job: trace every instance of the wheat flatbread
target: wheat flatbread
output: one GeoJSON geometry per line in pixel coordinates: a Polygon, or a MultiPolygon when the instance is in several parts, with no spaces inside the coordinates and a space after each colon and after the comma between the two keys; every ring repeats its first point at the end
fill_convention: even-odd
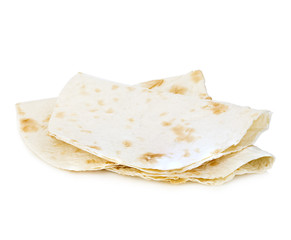
{"type": "Polygon", "coordinates": [[[59,97],[48,127],[50,134],[61,140],[114,163],[136,168],[145,171],[155,173],[163,171],[183,172],[197,167],[208,161],[242,149],[254,142],[257,136],[268,127],[270,116],[269,111],[261,111],[226,103],[222,103],[190,96],[184,96],[135,87],[130,87],[110,81],[100,79],[84,74],[77,74],[65,87],[59,97]]]}
{"type": "MultiPolygon", "coordinates": [[[[56,98],[48,99],[17,104],[18,116],[21,134],[25,142],[33,152],[46,162],[53,166],[67,170],[82,171],[97,170],[106,169],[123,175],[138,176],[147,179],[166,181],[173,183],[182,183],[187,181],[198,182],[205,184],[220,184],[230,180],[236,175],[250,173],[265,172],[272,164],[274,159],[272,155],[253,146],[248,147],[240,152],[226,155],[203,164],[194,170],[187,171],[183,173],[178,173],[172,176],[150,174],[137,169],[119,165],[98,157],[48,135],[47,127],[51,114],[56,103],[56,98]]],[[[184,75],[163,79],[145,82],[138,85],[145,88],[170,92],[170,93],[196,96],[202,99],[211,100],[207,93],[205,86],[205,81],[201,71],[195,71],[184,75]]]]}
{"type": "MultiPolygon", "coordinates": [[[[20,103],[16,104],[20,133],[25,143],[36,155],[49,164],[55,167],[67,170],[78,171],[100,170],[118,165],[114,163],[98,157],[55,138],[50,136],[47,131],[48,123],[56,103],[57,98],[53,98],[47,99],[20,103]]],[[[210,99],[206,90],[204,77],[201,71],[197,70],[183,75],[168,78],[149,81],[138,84],[137,86],[154,90],[167,91],[174,94],[192,95],[202,99],[210,99]]]]}

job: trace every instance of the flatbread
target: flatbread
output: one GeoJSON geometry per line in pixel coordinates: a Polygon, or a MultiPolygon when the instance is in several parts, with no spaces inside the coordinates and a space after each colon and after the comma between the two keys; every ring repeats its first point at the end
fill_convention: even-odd
{"type": "Polygon", "coordinates": [[[195,168],[206,162],[224,155],[244,148],[252,143],[261,132],[267,128],[270,118],[270,112],[255,110],[226,103],[221,103],[188,96],[182,96],[156,91],[148,90],[136,87],[130,87],[120,84],[96,78],[83,74],[77,74],[66,86],[60,95],[53,114],[49,123],[49,132],[55,137],[100,157],[115,163],[136,168],[154,174],[163,171],[173,174],[195,168]]]}
{"type": "MultiPolygon", "coordinates": [[[[248,148],[254,148],[253,146],[247,147],[247,149],[242,151],[245,157],[237,158],[238,154],[230,154],[206,163],[196,169],[196,175],[192,176],[191,170],[186,174],[177,174],[172,177],[157,176],[148,174],[136,169],[114,164],[89,153],[81,150],[71,145],[58,140],[48,135],[47,130],[47,125],[57,99],[55,98],[17,104],[18,115],[20,126],[20,131],[24,141],[33,152],[46,162],[55,167],[67,170],[82,171],[106,169],[120,174],[132,176],[137,176],[148,179],[166,181],[173,183],[182,183],[188,181],[197,182],[214,185],[223,183],[230,180],[236,175],[241,174],[263,172],[270,168],[274,160],[271,155],[257,148],[257,153],[253,154],[248,148]],[[28,130],[27,123],[26,119],[32,119],[37,123],[28,130]],[[37,126],[37,131],[33,130],[37,126]],[[211,172],[211,169],[216,171],[211,172]],[[199,178],[197,175],[199,171],[199,178]],[[222,171],[216,168],[224,170],[222,171]]],[[[139,84],[139,86],[145,87],[150,89],[159,88],[163,89],[166,88],[169,92],[188,95],[195,95],[205,99],[212,99],[207,95],[203,76],[201,71],[195,71],[181,76],[151,81],[139,84]],[[192,75],[198,76],[201,81],[192,81],[192,75]],[[177,91],[177,86],[179,86],[188,89],[185,91],[177,91]]]]}
{"type": "Polygon", "coordinates": [[[274,157],[270,154],[254,146],[250,146],[240,151],[226,155],[215,160],[209,161],[194,169],[189,170],[182,173],[173,174],[169,176],[166,174],[161,174],[159,175],[146,173],[137,169],[124,166],[120,166],[108,167],[107,170],[123,175],[131,176],[135,176],[150,180],[164,181],[172,183],[198,182],[203,184],[212,185],[218,185],[229,181],[235,177],[236,175],[240,175],[250,173],[260,173],[265,171],[271,167],[274,161],[274,157]]]}
{"type": "MultiPolygon", "coordinates": [[[[47,99],[20,103],[16,104],[20,133],[26,145],[39,157],[44,161],[53,166],[62,169],[76,171],[82,171],[99,170],[115,166],[116,164],[96,156],[57,139],[49,135],[47,129],[49,120],[56,103],[57,98],[53,98],[47,99]]],[[[154,90],[160,89],[171,93],[196,96],[202,99],[211,99],[208,95],[206,90],[204,77],[201,71],[197,70],[184,75],[162,79],[154,80],[138,84],[138,86],[154,90]]]]}

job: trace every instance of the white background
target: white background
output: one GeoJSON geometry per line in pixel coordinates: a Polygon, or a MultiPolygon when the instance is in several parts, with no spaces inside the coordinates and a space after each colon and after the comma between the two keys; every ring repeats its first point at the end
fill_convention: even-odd
{"type": "Polygon", "coordinates": [[[290,239],[290,217],[291,213],[290,182],[291,167],[290,150],[290,116],[291,12],[290,1],[221,1],[108,1],[7,1],[0,0],[0,11],[1,131],[0,204],[0,239],[224,239],[290,239]],[[276,161],[272,169],[265,174],[242,176],[222,186],[212,187],[197,184],[171,185],[103,172],[89,173],[73,173],[56,169],[44,163],[29,152],[20,139],[16,126],[14,103],[57,96],[66,82],[79,71],[104,78],[129,84],[183,74],[200,68],[204,73],[209,94],[216,100],[226,101],[259,109],[268,109],[274,112],[269,130],[260,137],[256,145],[276,155],[276,161]]]}

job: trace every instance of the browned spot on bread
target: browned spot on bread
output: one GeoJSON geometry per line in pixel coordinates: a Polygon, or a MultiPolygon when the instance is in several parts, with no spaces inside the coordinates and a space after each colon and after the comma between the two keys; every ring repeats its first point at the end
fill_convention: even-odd
{"type": "Polygon", "coordinates": [[[101,150],[101,148],[97,146],[89,146],[89,147],[94,149],[97,150],[101,150]]]}
{"type": "Polygon", "coordinates": [[[50,134],[47,130],[46,133],[46,135],[52,139],[56,140],[55,137],[55,135],[51,133],[50,134]]]}
{"type": "Polygon", "coordinates": [[[151,101],[150,97],[149,99],[148,97],[146,101],[147,103],[151,101]]]}
{"type": "Polygon", "coordinates": [[[185,150],[185,152],[183,156],[185,157],[189,157],[190,156],[190,152],[187,150],[185,150]]]}
{"type": "Polygon", "coordinates": [[[192,142],[195,140],[194,136],[192,135],[195,130],[192,128],[185,128],[185,127],[181,125],[178,125],[172,128],[172,129],[174,133],[175,133],[177,137],[176,136],[176,141],[181,142],[181,141],[192,142]]]}
{"type": "Polygon", "coordinates": [[[80,132],[88,133],[92,133],[92,131],[88,130],[82,130],[84,129],[80,130],[80,132]]]}
{"type": "Polygon", "coordinates": [[[215,166],[219,165],[220,161],[217,159],[210,161],[209,164],[211,166],[215,166]]]}
{"type": "Polygon", "coordinates": [[[166,154],[151,153],[149,151],[148,153],[144,153],[146,154],[141,155],[140,159],[145,161],[148,162],[153,163],[157,161],[157,159],[162,157],[166,154]]]}
{"type": "Polygon", "coordinates": [[[200,149],[198,148],[197,148],[193,150],[197,153],[200,153],[200,149]]]}
{"type": "Polygon", "coordinates": [[[195,110],[196,109],[191,109],[190,112],[194,112],[195,110]]]}
{"type": "Polygon", "coordinates": [[[159,80],[154,80],[143,83],[143,87],[145,87],[149,89],[150,89],[161,86],[164,82],[164,80],[162,79],[157,79],[159,80]]]}
{"type": "Polygon", "coordinates": [[[204,79],[202,72],[199,70],[192,72],[191,75],[192,80],[196,83],[197,83],[204,79]]]}
{"type": "MultiPolygon", "coordinates": [[[[55,134],[51,133],[47,131],[45,131],[46,136],[47,136],[55,140],[57,140],[55,138],[55,134]]],[[[59,141],[58,139],[57,141],[59,141]]]]}
{"type": "Polygon", "coordinates": [[[101,91],[100,89],[96,88],[95,91],[97,93],[101,91]]]}
{"type": "Polygon", "coordinates": [[[43,122],[49,122],[50,118],[51,118],[51,114],[50,114],[47,116],[48,117],[44,119],[43,122]]]}
{"type": "Polygon", "coordinates": [[[103,106],[104,104],[103,100],[99,100],[98,103],[99,105],[103,106]]]}
{"type": "Polygon", "coordinates": [[[170,92],[176,94],[180,94],[182,95],[186,93],[187,89],[187,88],[181,86],[175,85],[173,85],[170,90],[170,92]]]}
{"type": "Polygon", "coordinates": [[[134,122],[134,119],[132,118],[127,119],[131,122],[134,122]]]}
{"type": "Polygon", "coordinates": [[[89,164],[96,163],[100,163],[100,161],[93,159],[89,159],[91,160],[86,160],[86,163],[89,164]]]}
{"type": "Polygon", "coordinates": [[[25,119],[21,119],[20,121],[20,125],[23,132],[34,132],[38,131],[39,127],[38,123],[33,119],[27,118],[25,119]]]}
{"type": "Polygon", "coordinates": [[[93,109],[89,110],[91,112],[95,112],[99,110],[97,109],[93,109]]]}
{"type": "Polygon", "coordinates": [[[112,88],[112,90],[115,90],[116,89],[120,87],[117,85],[113,85],[112,88]]]}
{"type": "Polygon", "coordinates": [[[74,150],[75,153],[82,152],[84,151],[80,150],[82,149],[76,148],[74,150]]]}
{"type": "Polygon", "coordinates": [[[77,120],[75,119],[68,119],[68,121],[73,122],[77,122],[77,120]]]}
{"type": "Polygon", "coordinates": [[[120,99],[117,98],[112,99],[116,102],[120,99]]]}
{"type": "Polygon", "coordinates": [[[57,128],[58,131],[62,131],[64,129],[60,128],[57,128]]]}
{"type": "Polygon", "coordinates": [[[133,145],[132,144],[130,141],[126,140],[122,142],[125,147],[129,147],[133,145]]]}
{"type": "Polygon", "coordinates": [[[163,121],[162,124],[164,126],[170,126],[172,123],[171,122],[163,121]]]}
{"type": "Polygon", "coordinates": [[[134,90],[134,88],[132,87],[128,87],[126,88],[130,91],[134,90]]]}
{"type": "Polygon", "coordinates": [[[80,93],[82,95],[87,95],[88,93],[86,90],[86,86],[84,84],[81,86],[80,93]]]}
{"type": "Polygon", "coordinates": [[[110,108],[105,112],[108,113],[113,113],[115,111],[111,108],[110,108]]]}
{"type": "Polygon", "coordinates": [[[64,116],[64,112],[57,112],[55,116],[57,118],[63,118],[64,116]]]}
{"type": "Polygon", "coordinates": [[[210,110],[215,114],[217,115],[227,111],[228,107],[229,106],[220,103],[214,102],[209,102],[208,104],[202,107],[202,109],[205,109],[210,110]]]}
{"type": "Polygon", "coordinates": [[[116,151],[116,153],[118,156],[121,152],[120,151],[116,151]]]}
{"type": "MultiPolygon", "coordinates": [[[[63,153],[64,152],[68,153],[68,150],[64,149],[67,148],[69,146],[71,147],[69,148],[70,150],[73,149],[75,153],[77,151],[74,149],[79,149],[74,147],[73,147],[69,144],[58,140],[53,137],[54,136],[46,135],[51,138],[51,145],[52,143],[54,147],[57,147],[61,149],[59,150],[63,149],[63,153]]],[[[81,149],[80,151],[82,151],[81,149]]]]}
{"type": "Polygon", "coordinates": [[[74,143],[79,141],[72,139],[72,140],[70,141],[74,143]]]}
{"type": "MultiPolygon", "coordinates": [[[[196,175],[201,175],[201,173],[197,170],[192,169],[190,170],[193,175],[195,174],[196,175]]],[[[197,167],[197,169],[198,169],[198,168],[197,167]]]]}
{"type": "Polygon", "coordinates": [[[202,99],[208,100],[212,100],[212,98],[205,93],[201,93],[200,95],[199,93],[199,97],[202,99]]]}
{"type": "Polygon", "coordinates": [[[160,116],[164,116],[168,113],[166,112],[164,112],[160,114],[160,116]]]}
{"type": "Polygon", "coordinates": [[[95,115],[94,118],[97,119],[100,117],[97,115],[95,115]]]}
{"type": "Polygon", "coordinates": [[[22,110],[18,104],[16,106],[17,111],[19,115],[25,115],[25,112],[23,111],[22,110]]]}

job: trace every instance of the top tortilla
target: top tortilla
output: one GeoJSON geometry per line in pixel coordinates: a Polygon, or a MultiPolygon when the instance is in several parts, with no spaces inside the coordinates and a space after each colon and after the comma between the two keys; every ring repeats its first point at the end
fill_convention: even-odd
{"type": "Polygon", "coordinates": [[[165,170],[190,169],[198,166],[205,162],[242,148],[254,142],[259,133],[267,127],[270,117],[270,113],[266,111],[260,111],[225,103],[203,100],[197,97],[183,96],[160,92],[156,92],[135,87],[128,87],[121,84],[95,78],[85,74],[77,74],[66,86],[59,97],[58,102],[50,121],[49,126],[50,133],[57,138],[107,160],[128,166],[147,170],[165,170]]]}
{"type": "MultiPolygon", "coordinates": [[[[78,171],[99,170],[118,165],[96,156],[50,136],[47,130],[49,120],[56,104],[57,98],[52,98],[20,103],[16,105],[20,133],[25,143],[36,155],[49,164],[55,167],[67,170],[78,171]]],[[[196,70],[183,75],[150,81],[140,83],[136,85],[142,87],[158,91],[167,91],[174,94],[191,95],[203,99],[211,99],[208,95],[206,90],[204,77],[200,70],[196,70]],[[193,81],[193,77],[195,77],[196,81],[193,81]]]]}

